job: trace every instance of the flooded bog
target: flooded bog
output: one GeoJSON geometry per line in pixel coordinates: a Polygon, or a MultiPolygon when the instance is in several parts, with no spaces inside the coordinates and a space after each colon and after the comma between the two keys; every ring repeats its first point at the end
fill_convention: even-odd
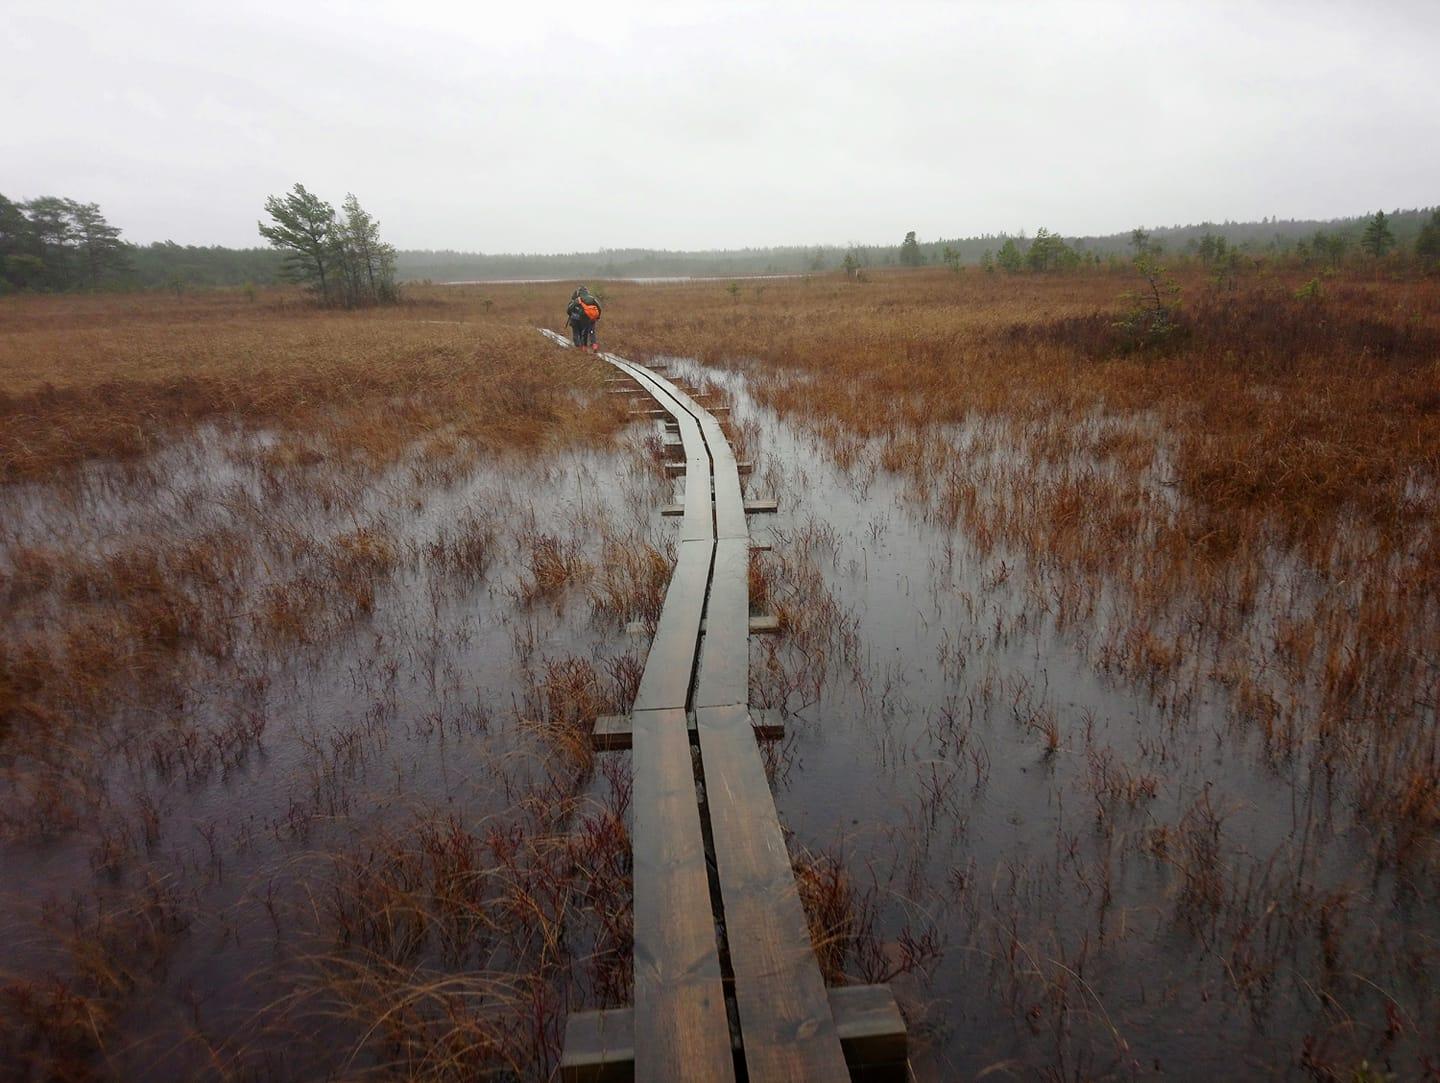
{"type": "MultiPolygon", "coordinates": [[[[210,428],[140,463],[90,467],[62,486],[11,486],[0,509],[0,656],[4,985],[0,1053],[19,1075],[64,1070],[122,1077],[236,1076],[283,1079],[372,1075],[550,1077],[569,1010],[631,1002],[629,754],[591,755],[590,724],[632,701],[676,553],[659,423],[634,422],[620,441],[586,449],[468,457],[442,433],[382,469],[302,435],[210,428]]],[[[1385,684],[1359,631],[1367,597],[1279,533],[1248,549],[1206,537],[1178,556],[1169,528],[1187,512],[1158,419],[1095,412],[1060,440],[1056,421],[972,415],[926,429],[879,432],[803,407],[806,378],[743,364],[720,371],[677,360],[677,368],[734,399],[736,457],[755,462],[746,493],[780,500],[779,514],[753,520],[752,602],[783,634],[751,637],[751,705],[783,710],[787,735],[766,756],[822,969],[831,983],[889,982],[906,1014],[918,1078],[1346,1078],[1337,1065],[1413,1079],[1436,1070],[1436,883],[1428,791],[1385,784],[1435,736],[1435,660],[1406,662],[1430,679],[1385,684]],[[1408,801],[1410,828],[1375,826],[1377,802],[1408,801]]],[[[1337,568],[1366,544],[1359,527],[1330,554],[1337,568]]]]}
{"type": "MultiPolygon", "coordinates": [[[[838,968],[849,981],[891,981],[910,1018],[915,1071],[922,1078],[1241,1078],[1261,1075],[1327,1078],[1328,1065],[1368,1062],[1402,1077],[1434,1066],[1436,909],[1430,839],[1396,865],[1356,810],[1355,779],[1317,754],[1319,735],[1282,746],[1278,720],[1267,730],[1257,704],[1322,710],[1315,671],[1286,661],[1275,636],[1337,587],[1277,544],[1241,604],[1235,567],[1153,592],[1142,565],[1110,571],[1008,540],[1026,538],[1025,502],[1081,478],[1096,494],[1076,515],[1104,515],[1113,461],[1045,456],[1035,435],[986,418],[932,432],[861,439],[825,417],[807,424],[800,410],[779,419],[764,401],[788,401],[787,374],[742,364],[733,371],[691,369],[734,395],[758,460],[750,492],[781,499],[764,565],[787,635],[752,646],[752,702],[785,706],[794,716],[776,772],[777,802],[795,849],[834,855],[848,874],[852,913],[834,929],[850,950],[838,968]]],[[[1162,440],[1129,500],[1154,517],[1183,515],[1162,440]]],[[[1115,444],[1154,419],[1096,416],[1092,439],[1115,444]]],[[[1416,733],[1434,732],[1434,699],[1417,707],[1416,733]]]]}

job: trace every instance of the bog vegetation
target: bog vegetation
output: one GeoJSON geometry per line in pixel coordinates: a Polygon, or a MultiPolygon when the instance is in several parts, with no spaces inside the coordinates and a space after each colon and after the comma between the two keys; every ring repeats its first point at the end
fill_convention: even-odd
{"type": "MultiPolygon", "coordinates": [[[[787,632],[754,647],[752,703],[786,710],[792,736],[770,763],[818,950],[829,981],[894,981],[911,1020],[921,1077],[1133,1078],[1154,1070],[1355,1080],[1434,1074],[1440,929],[1440,284],[1412,249],[1256,260],[1210,241],[1189,260],[1137,234],[1123,263],[1072,266],[1047,235],[1017,249],[1020,268],[869,268],[777,282],[607,286],[606,345],[629,355],[693,357],[738,406],[732,432],[760,488],[796,507],[752,569],[752,592],[787,632]],[[846,793],[835,818],[805,816],[806,802],[846,793]]],[[[0,846],[6,870],[0,1060],[33,1077],[180,1074],[548,1077],[568,1010],[629,999],[629,786],[624,757],[591,758],[587,727],[632,697],[674,554],[656,508],[670,498],[660,441],[603,393],[601,364],[554,349],[531,329],[562,320],[563,288],[414,286],[400,303],[360,313],[316,307],[295,290],[0,300],[0,846]]]]}

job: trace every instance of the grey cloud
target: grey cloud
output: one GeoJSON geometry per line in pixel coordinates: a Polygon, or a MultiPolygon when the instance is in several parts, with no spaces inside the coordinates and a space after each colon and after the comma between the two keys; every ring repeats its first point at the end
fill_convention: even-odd
{"type": "Polygon", "coordinates": [[[1045,226],[1073,234],[1205,219],[1330,215],[1437,202],[1440,14],[1431,3],[967,3],[696,5],[453,4],[137,3],[22,4],[9,12],[0,81],[0,190],[14,198],[53,193],[95,201],[136,241],[253,244],[262,199],[298,180],[335,201],[354,190],[399,246],[548,251],[629,245],[697,247],[893,239],[910,227],[931,238],[1045,226]]]}

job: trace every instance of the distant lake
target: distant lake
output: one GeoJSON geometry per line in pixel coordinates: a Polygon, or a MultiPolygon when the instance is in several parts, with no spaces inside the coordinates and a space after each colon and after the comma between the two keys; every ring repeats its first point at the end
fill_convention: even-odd
{"type": "Polygon", "coordinates": [[[507,278],[456,280],[434,283],[438,285],[483,285],[564,283],[583,280],[651,284],[752,280],[767,280],[790,279],[808,277],[807,273],[750,274],[694,276],[684,275],[624,277],[578,275],[574,276],[527,278],[507,278]]]}

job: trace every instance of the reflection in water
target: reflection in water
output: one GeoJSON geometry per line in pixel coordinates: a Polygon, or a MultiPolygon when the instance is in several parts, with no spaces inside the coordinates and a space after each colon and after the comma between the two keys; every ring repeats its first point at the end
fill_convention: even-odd
{"type": "MultiPolygon", "coordinates": [[[[55,973],[66,985],[10,989],[11,1020],[39,1020],[120,1074],[206,1072],[215,1063],[282,1078],[355,1073],[387,1062],[418,1075],[444,1074],[455,1043],[528,1077],[548,1072],[567,1006],[628,1000],[627,756],[590,762],[583,727],[629,702],[673,553],[656,426],[636,425],[632,445],[455,467],[419,455],[378,477],[296,437],[207,431],[140,466],[91,468],[72,488],[11,487],[0,523],[11,624],[6,673],[42,680],[36,712],[5,733],[6,970],[18,977],[55,973]],[[153,638],[127,654],[116,646],[138,627],[153,638]]],[[[811,914],[832,903],[838,936],[821,951],[831,978],[891,982],[908,1014],[922,1078],[972,1077],[998,1065],[1012,1075],[1216,1078],[1353,1064],[1353,1050],[1384,1046],[1404,1065],[1433,1041],[1434,894],[1379,865],[1346,797],[1266,749],[1240,716],[1279,684],[1236,685],[1228,661],[1275,625],[1264,596],[1223,637],[1167,616],[1187,636],[1188,655],[1168,655],[1175,626],[1136,638],[1130,584],[1098,576],[1091,591],[964,512],[1056,477],[1102,478],[1116,463],[1048,460],[1011,431],[983,423],[867,441],[833,428],[780,424],[743,373],[682,366],[736,398],[739,458],[756,461],[747,491],[781,499],[781,513],[754,524],[775,546],[752,569],[752,595],[780,616],[788,634],[752,640],[752,705],[787,710],[787,740],[767,755],[811,914]]],[[[1134,482],[1151,509],[1179,509],[1163,453],[1134,482]]],[[[1267,561],[1287,605],[1321,588],[1278,548],[1267,561]]],[[[1093,444],[1121,447],[1147,419],[1093,418],[1093,444]]]]}
{"type": "MultiPolygon", "coordinates": [[[[894,982],[913,1019],[922,1078],[969,1078],[995,1065],[1062,1078],[1127,1077],[1158,1070],[1189,1079],[1292,1073],[1295,1063],[1350,1065],[1375,1046],[1412,1065],[1430,1041],[1420,1020],[1436,1018],[1432,954],[1438,914],[1395,870],[1377,869],[1372,840],[1344,795],[1270,750],[1247,720],[1247,693],[1227,676],[1236,658],[1267,657],[1278,613],[1308,605],[1328,586],[1305,577],[1279,549],[1267,561],[1276,588],[1222,634],[1175,625],[1194,657],[1170,659],[1165,626],[1144,643],[1133,641],[1131,583],[1097,580],[1093,596],[1077,589],[1062,567],[968,530],[942,471],[973,467],[980,502],[1015,499],[986,478],[1038,489],[1046,478],[1099,477],[1123,465],[1103,459],[1054,462],[1007,428],[982,422],[930,434],[897,462],[903,439],[860,441],[821,420],[811,432],[795,414],[784,424],[755,400],[743,368],[702,374],[734,395],[762,450],[751,491],[781,497],[771,557],[790,638],[756,645],[757,699],[782,698],[797,711],[776,798],[798,844],[842,854],[858,885],[872,885],[889,962],[922,964],[894,982]],[[947,451],[919,471],[913,457],[947,451]]],[[[1160,515],[1179,511],[1163,443],[1138,482],[1160,515]]],[[[1112,447],[1154,420],[1095,417],[1090,442],[1112,447]]],[[[851,976],[873,980],[876,966],[851,959],[851,976]]],[[[789,375],[765,368],[763,379],[783,385],[789,375]]]]}

